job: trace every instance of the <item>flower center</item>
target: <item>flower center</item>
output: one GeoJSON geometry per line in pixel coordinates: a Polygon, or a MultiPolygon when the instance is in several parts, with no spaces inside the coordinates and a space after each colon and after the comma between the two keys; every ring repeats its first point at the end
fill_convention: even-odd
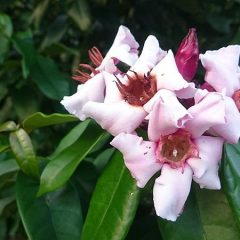
{"type": "Polygon", "coordinates": [[[142,76],[133,71],[129,70],[130,71],[134,73],[132,77],[127,74],[126,75],[128,79],[128,83],[127,85],[123,84],[116,76],[116,83],[119,90],[124,100],[128,102],[131,105],[138,106],[142,106],[146,103],[153,97],[156,92],[156,84],[155,79],[151,77],[149,73],[145,74],[142,76]]]}
{"type": "Polygon", "coordinates": [[[239,111],[240,111],[240,89],[236,91],[235,91],[232,97],[239,111]]]}
{"type": "Polygon", "coordinates": [[[94,47],[89,50],[88,51],[89,58],[93,64],[94,66],[94,67],[89,64],[80,64],[80,69],[75,70],[77,74],[72,77],[73,79],[82,82],[80,83],[84,83],[92,77],[91,75],[95,75],[100,72],[99,71],[95,69],[95,68],[100,66],[103,60],[103,57],[101,53],[98,49],[97,47],[94,47]]]}
{"type": "Polygon", "coordinates": [[[158,159],[161,163],[169,163],[172,168],[175,168],[183,166],[184,162],[188,159],[194,157],[198,157],[198,150],[196,146],[191,139],[191,135],[189,132],[180,129],[176,132],[172,134],[165,136],[161,137],[159,141],[156,154],[158,159]]]}

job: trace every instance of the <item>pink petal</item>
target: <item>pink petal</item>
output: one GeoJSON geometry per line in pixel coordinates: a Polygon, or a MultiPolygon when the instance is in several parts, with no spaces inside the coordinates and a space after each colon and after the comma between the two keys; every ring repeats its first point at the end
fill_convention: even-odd
{"type": "Polygon", "coordinates": [[[189,86],[188,82],[184,80],[182,76],[178,71],[174,57],[174,56],[171,50],[169,50],[166,56],[155,66],[151,72],[151,75],[156,78],[157,84],[157,89],[163,89],[163,88],[174,91],[176,90],[180,90],[189,86]]]}
{"type": "Polygon", "coordinates": [[[238,142],[240,135],[240,114],[234,102],[231,98],[227,97],[225,97],[225,101],[226,123],[224,124],[216,125],[212,127],[212,129],[217,135],[222,137],[228,141],[230,143],[234,144],[238,143],[238,142]]]}
{"type": "Polygon", "coordinates": [[[135,63],[138,57],[138,50],[139,44],[138,44],[128,28],[124,26],[120,26],[112,46],[109,50],[102,62],[100,66],[96,69],[100,70],[104,70],[105,68],[105,64],[108,68],[109,71],[111,68],[109,65],[109,60],[113,59],[117,59],[131,66],[135,63]]]}
{"type": "Polygon", "coordinates": [[[176,96],[181,99],[185,99],[192,98],[194,97],[197,90],[194,83],[190,82],[188,87],[177,91],[175,91],[176,96]]]}
{"type": "Polygon", "coordinates": [[[223,92],[222,91],[225,87],[227,96],[231,97],[236,90],[240,89],[240,84],[237,73],[238,69],[240,50],[240,45],[230,45],[230,46],[222,48],[218,50],[212,51],[208,51],[204,54],[200,54],[200,58],[203,65],[206,70],[205,81],[209,83],[215,89],[219,92],[223,92]]]}
{"type": "Polygon", "coordinates": [[[153,108],[148,117],[149,121],[148,130],[148,135],[150,140],[153,141],[158,141],[161,135],[167,135],[175,132],[178,128],[182,128],[185,123],[191,118],[190,114],[187,111],[180,103],[173,92],[163,89],[159,91],[159,100],[154,104],[153,108]]]}
{"type": "Polygon", "coordinates": [[[156,147],[156,143],[148,141],[143,141],[142,138],[135,135],[121,133],[114,138],[110,144],[122,152],[123,154],[126,167],[130,170],[132,176],[136,179],[138,187],[143,188],[152,176],[158,171],[159,171],[162,165],[161,163],[157,162],[155,154],[156,147]]]}
{"type": "Polygon", "coordinates": [[[183,172],[181,168],[173,169],[168,164],[164,164],[161,171],[161,176],[156,179],[155,184],[153,190],[153,199],[156,212],[157,215],[165,219],[172,221],[176,221],[177,217],[181,214],[183,208],[186,200],[189,194],[191,185],[192,177],[192,171],[190,167],[186,164],[183,172]]]}
{"type": "Polygon", "coordinates": [[[162,50],[159,46],[158,40],[154,36],[150,35],[146,40],[144,44],[144,46],[142,52],[140,56],[134,65],[131,69],[131,70],[141,74],[147,74],[158,62],[158,61],[166,55],[166,52],[162,50]]]}
{"type": "Polygon", "coordinates": [[[198,183],[199,184],[201,188],[215,189],[219,189],[221,188],[220,181],[218,175],[218,170],[220,161],[222,156],[223,140],[222,138],[216,137],[202,136],[198,138],[194,140],[194,141],[198,148],[199,152],[199,159],[197,158],[192,158],[187,161],[187,162],[190,166],[192,169],[194,174],[193,177],[194,181],[198,183]]]}
{"type": "MultiPolygon", "coordinates": [[[[122,100],[123,100],[122,96],[117,87],[116,82],[116,77],[114,75],[107,72],[104,72],[105,83],[106,85],[106,89],[104,103],[111,103],[118,102],[122,100]]],[[[119,74],[120,75],[116,75],[121,82],[125,84],[125,78],[124,78],[119,74]]]]}
{"type": "Polygon", "coordinates": [[[89,101],[103,102],[104,98],[105,83],[104,81],[103,74],[99,73],[87,81],[86,83],[78,85],[78,88],[76,93],[71,96],[65,96],[61,102],[61,103],[69,113],[76,115],[82,121],[86,119],[86,117],[82,110],[85,104],[89,101]]]}
{"type": "Polygon", "coordinates": [[[196,104],[188,109],[188,111],[193,117],[194,118],[190,121],[186,122],[185,127],[185,129],[192,133],[192,137],[195,138],[200,136],[211,127],[215,125],[225,123],[225,107],[224,98],[222,94],[215,92],[210,92],[212,93],[207,93],[205,97],[204,97],[196,104]]]}
{"type": "Polygon", "coordinates": [[[100,124],[103,129],[105,129],[113,135],[115,136],[122,132],[128,133],[132,133],[142,122],[147,114],[142,107],[134,106],[130,105],[123,100],[115,103],[105,103],[89,102],[84,105],[83,112],[86,116],[86,117],[90,117],[94,119],[98,124],[100,124]]]}

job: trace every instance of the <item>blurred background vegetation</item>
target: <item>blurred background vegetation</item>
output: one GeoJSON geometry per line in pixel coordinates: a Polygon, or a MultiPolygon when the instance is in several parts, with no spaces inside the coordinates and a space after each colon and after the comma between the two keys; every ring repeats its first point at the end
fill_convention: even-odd
{"type": "MultiPolygon", "coordinates": [[[[216,49],[227,45],[240,43],[240,0],[212,0],[206,1],[196,0],[66,0],[0,0],[0,123],[10,120],[20,123],[29,115],[38,111],[48,114],[56,112],[65,113],[64,109],[59,103],[63,96],[73,94],[76,90],[77,82],[71,80],[72,73],[79,63],[88,63],[87,50],[95,45],[105,54],[111,45],[120,24],[127,25],[141,46],[148,35],[153,33],[159,39],[160,45],[164,50],[171,49],[176,50],[181,40],[187,34],[189,27],[196,27],[198,35],[201,53],[208,49],[216,49]]],[[[8,187],[12,184],[10,180],[6,184],[0,183],[0,220],[0,239],[25,239],[16,212],[16,204],[12,199],[1,201],[7,195],[6,191],[15,191],[8,187]]],[[[31,135],[35,148],[39,155],[45,156],[51,152],[64,134],[74,125],[71,124],[63,124],[49,128],[33,131],[31,135]]],[[[140,222],[146,224],[144,233],[138,233],[143,238],[146,233],[155,234],[149,217],[144,223],[145,215],[150,215],[145,203],[145,209],[134,223],[135,228],[139,228],[140,222]]],[[[139,239],[134,228],[129,234],[129,239],[139,239]]],[[[148,234],[145,239],[155,239],[148,234]]]]}

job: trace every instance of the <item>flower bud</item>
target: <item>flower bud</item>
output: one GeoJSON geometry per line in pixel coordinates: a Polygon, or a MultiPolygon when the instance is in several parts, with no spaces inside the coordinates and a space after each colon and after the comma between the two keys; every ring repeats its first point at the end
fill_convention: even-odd
{"type": "Polygon", "coordinates": [[[187,35],[182,41],[177,51],[175,58],[176,64],[178,68],[179,71],[185,80],[190,81],[192,80],[197,70],[198,64],[199,55],[198,42],[197,36],[195,28],[190,28],[188,33],[187,35]]]}

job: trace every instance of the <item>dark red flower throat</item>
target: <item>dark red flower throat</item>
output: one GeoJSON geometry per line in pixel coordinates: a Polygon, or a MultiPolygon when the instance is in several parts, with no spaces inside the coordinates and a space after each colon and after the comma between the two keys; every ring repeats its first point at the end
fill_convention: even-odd
{"type": "Polygon", "coordinates": [[[145,73],[143,76],[139,74],[134,71],[128,70],[134,74],[131,77],[128,73],[126,75],[128,79],[128,84],[126,85],[121,82],[116,76],[116,83],[119,90],[124,100],[128,102],[131,105],[138,106],[142,106],[146,103],[153,97],[156,92],[156,82],[154,78],[150,76],[150,75],[149,71],[146,76],[145,73]]]}

